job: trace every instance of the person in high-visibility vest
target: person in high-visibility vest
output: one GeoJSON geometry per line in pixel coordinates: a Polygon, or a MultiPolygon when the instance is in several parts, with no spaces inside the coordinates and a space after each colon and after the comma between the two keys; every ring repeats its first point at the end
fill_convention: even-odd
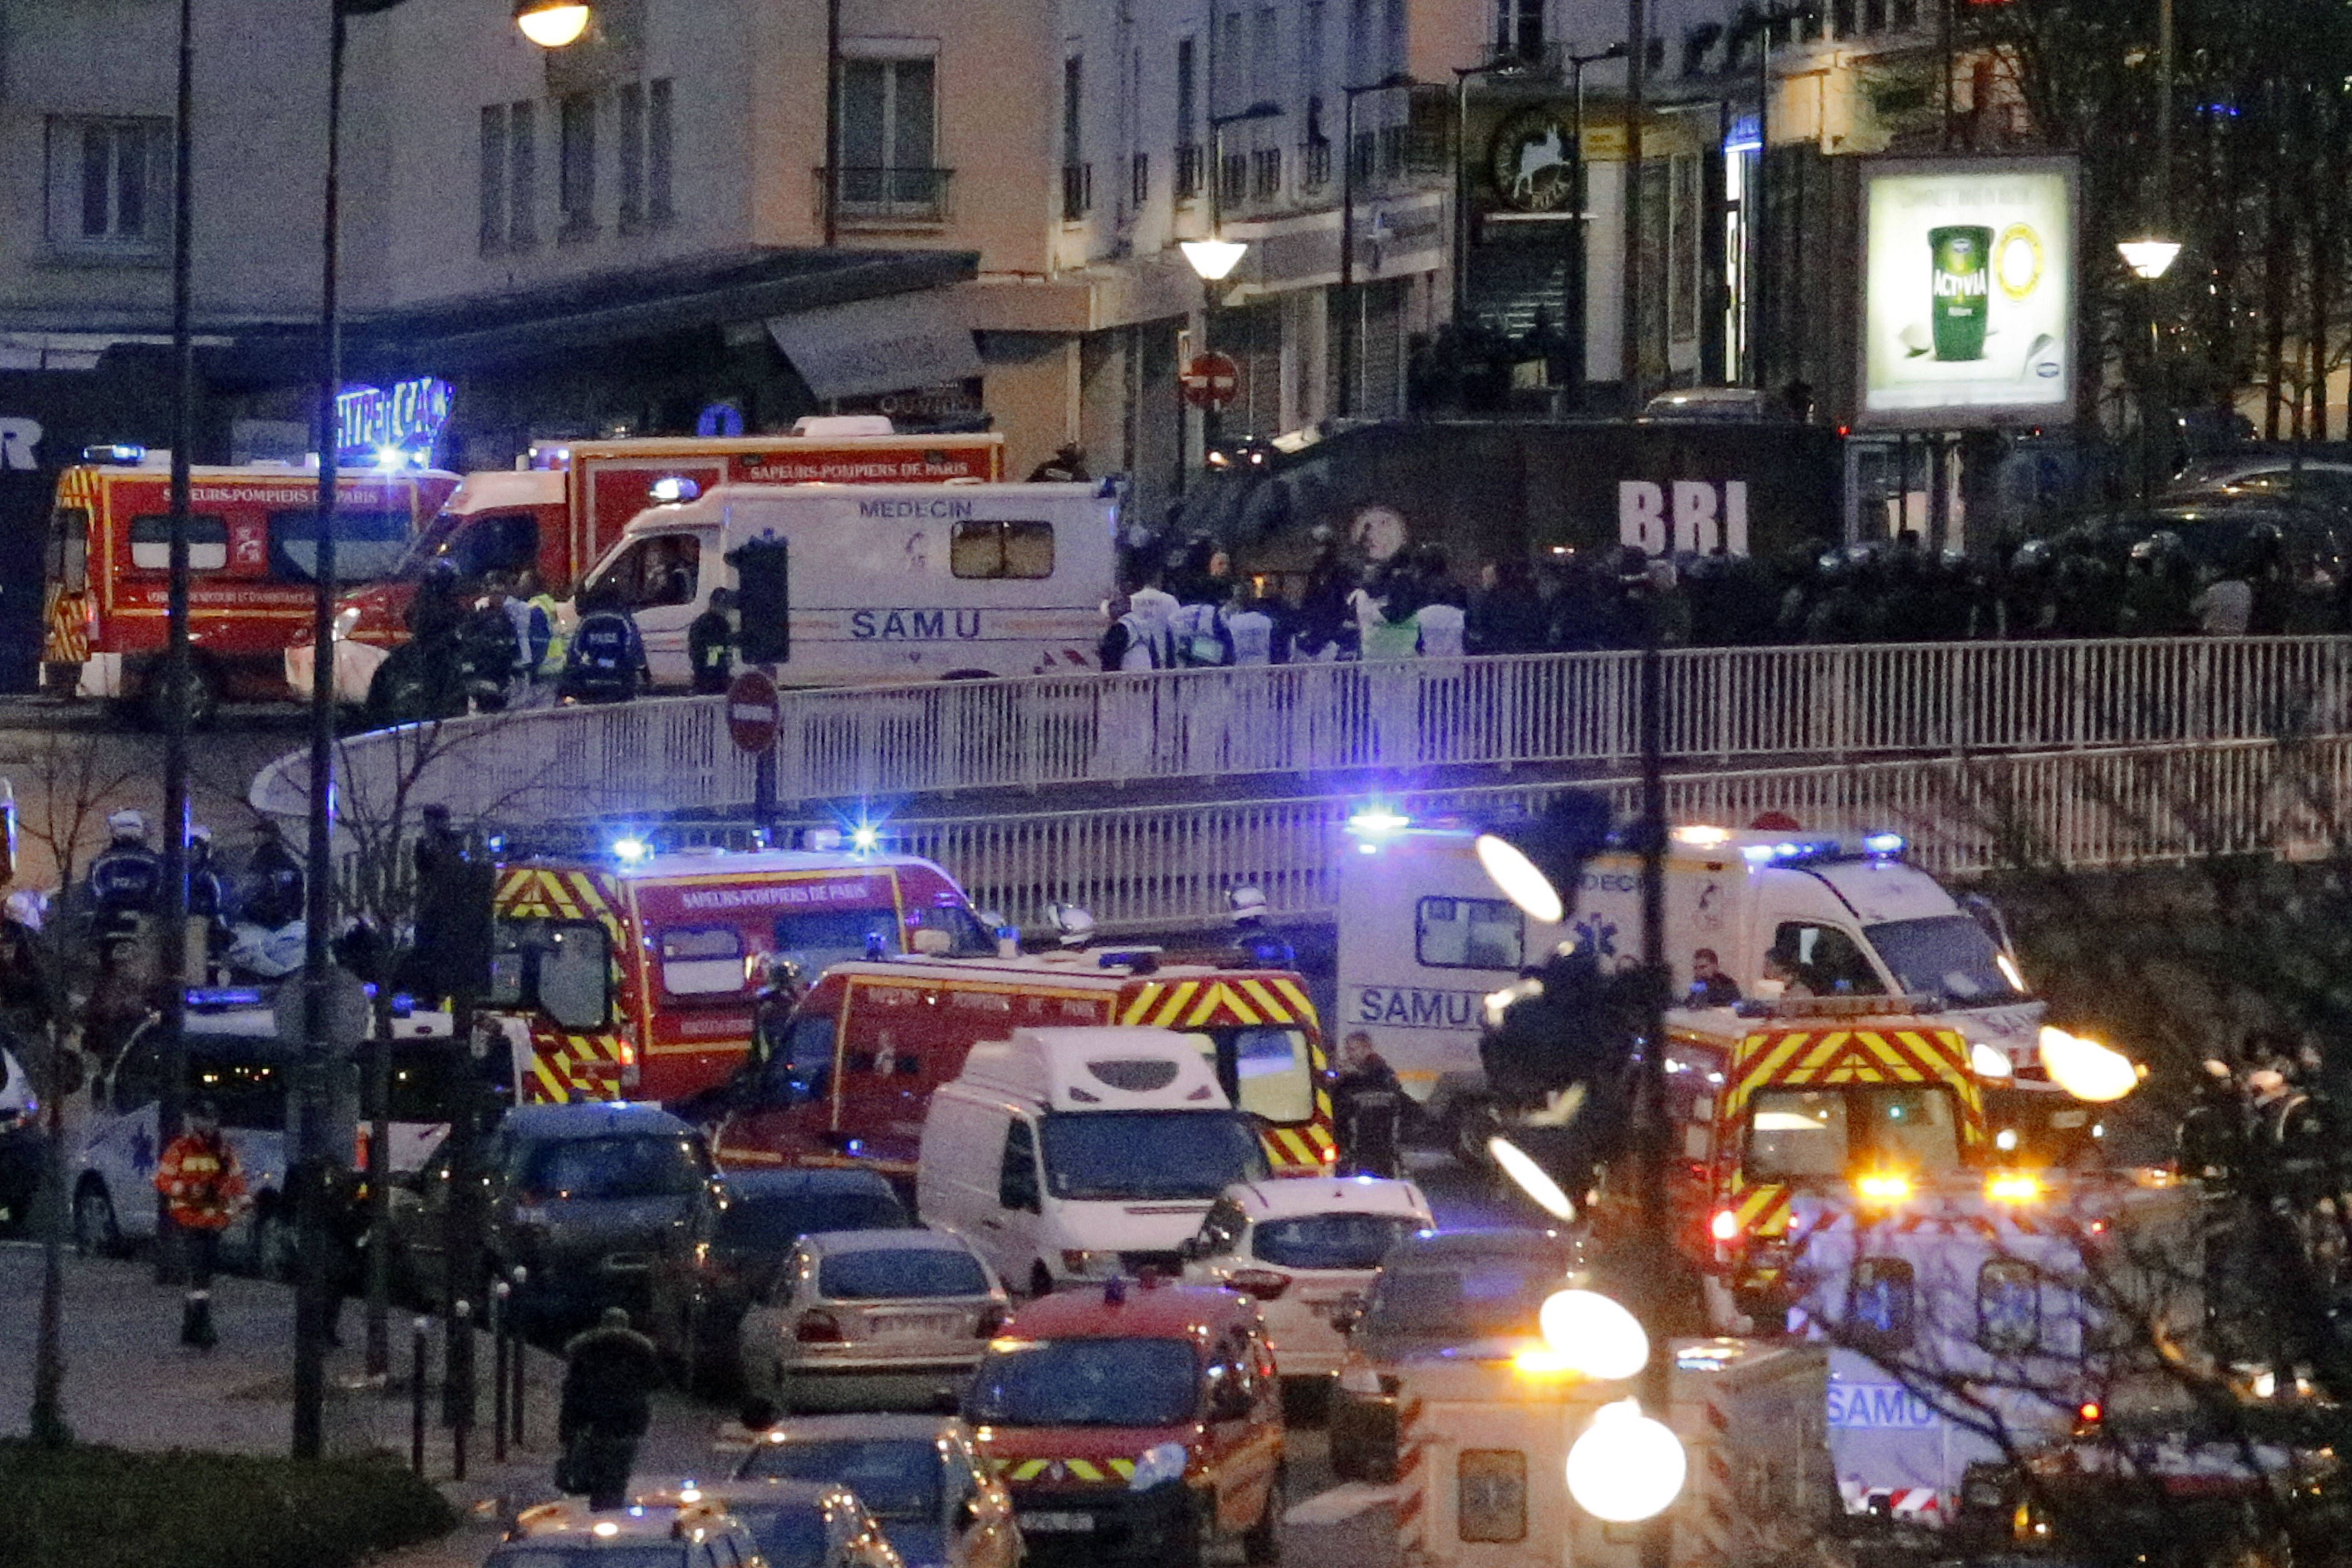
{"type": "Polygon", "coordinates": [[[247,1186],[237,1157],[222,1134],[217,1110],[209,1101],[198,1100],[188,1109],[186,1130],[164,1149],[154,1179],[173,1225],[181,1231],[189,1274],[180,1342],[207,1351],[218,1342],[211,1312],[210,1282],[216,1265],[220,1237],[247,1205],[247,1186]]]}

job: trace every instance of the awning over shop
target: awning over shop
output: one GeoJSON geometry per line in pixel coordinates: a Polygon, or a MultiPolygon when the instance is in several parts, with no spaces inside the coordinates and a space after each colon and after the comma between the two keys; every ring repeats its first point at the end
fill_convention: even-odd
{"type": "Polygon", "coordinates": [[[973,334],[948,293],[933,291],[866,300],[769,319],[769,332],[816,397],[842,398],[953,383],[982,374],[973,334]]]}

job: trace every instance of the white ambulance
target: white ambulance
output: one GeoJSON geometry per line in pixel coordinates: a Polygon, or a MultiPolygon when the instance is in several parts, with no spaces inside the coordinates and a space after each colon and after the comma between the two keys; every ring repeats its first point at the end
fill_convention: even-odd
{"type": "MultiPolygon", "coordinates": [[[[1801,995],[1909,995],[1938,1005],[1938,1016],[1989,1050],[1976,1054],[1979,1072],[2033,1064],[2044,1005],[2027,992],[2013,952],[1931,877],[1905,860],[1903,839],[1888,833],[1836,837],[1685,826],[1673,829],[1665,875],[1667,938],[1676,993],[1692,1005],[1801,995]],[[1694,996],[1703,965],[1719,977],[1710,995],[1694,996]]],[[[1335,1041],[1364,1032],[1413,1095],[1439,1117],[1483,1087],[1478,1051],[1484,1000],[1565,942],[1591,949],[1604,963],[1630,965],[1640,958],[1639,859],[1612,852],[1589,864],[1570,921],[1557,926],[1533,921],[1501,896],[1475,857],[1475,828],[1464,822],[1415,823],[1391,810],[1371,808],[1350,819],[1351,851],[1340,856],[1335,1041]]]]}
{"type": "Polygon", "coordinates": [[[687,629],[708,608],[712,589],[737,584],[728,556],[751,540],[781,542],[787,549],[789,653],[777,670],[782,684],[803,686],[1075,673],[1094,668],[1104,603],[1115,591],[1117,500],[1108,488],[1090,484],[725,485],[639,513],[581,582],[582,597],[600,589],[615,594],[635,616],[656,687],[688,685],[687,629]]]}

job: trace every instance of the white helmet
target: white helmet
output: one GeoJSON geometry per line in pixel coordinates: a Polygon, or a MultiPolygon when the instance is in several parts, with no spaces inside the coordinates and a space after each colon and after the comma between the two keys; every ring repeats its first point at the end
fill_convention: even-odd
{"type": "Polygon", "coordinates": [[[107,825],[112,836],[117,838],[133,837],[144,839],[147,826],[143,814],[136,809],[125,808],[110,814],[107,819],[107,825]]]}
{"type": "Polygon", "coordinates": [[[49,900],[47,893],[39,889],[21,889],[10,892],[5,899],[6,915],[32,931],[39,931],[43,927],[49,900]]]}
{"type": "Polygon", "coordinates": [[[210,846],[213,840],[213,831],[205,825],[196,824],[190,827],[188,835],[190,844],[200,843],[210,846]]]}

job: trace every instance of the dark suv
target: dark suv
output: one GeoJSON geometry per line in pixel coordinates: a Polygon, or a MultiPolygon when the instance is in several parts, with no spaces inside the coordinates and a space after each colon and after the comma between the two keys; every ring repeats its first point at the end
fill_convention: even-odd
{"type": "MultiPolygon", "coordinates": [[[[527,1270],[517,1308],[540,1321],[572,1321],[615,1303],[643,1314],[654,1260],[670,1232],[681,1224],[715,1173],[702,1135],[686,1122],[651,1105],[577,1104],[518,1108],[481,1142],[481,1162],[474,1175],[487,1193],[486,1262],[502,1277],[519,1265],[527,1270]]],[[[446,1286],[449,1215],[458,1178],[454,1152],[446,1141],[416,1176],[403,1182],[393,1208],[395,1241],[414,1285],[436,1294],[446,1286]]]]}

